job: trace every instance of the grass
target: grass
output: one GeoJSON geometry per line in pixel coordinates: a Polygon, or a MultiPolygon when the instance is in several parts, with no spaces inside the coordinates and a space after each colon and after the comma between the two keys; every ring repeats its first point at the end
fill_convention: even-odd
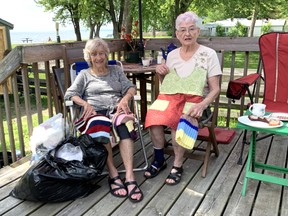
{"type": "MultiPolygon", "coordinates": [[[[257,69],[258,65],[259,57],[259,53],[257,52],[250,52],[249,55],[249,63],[248,68],[251,69],[257,69]]],[[[235,68],[244,68],[244,57],[245,53],[243,52],[237,52],[235,58],[235,68]]],[[[225,52],[224,55],[224,68],[230,68],[231,66],[232,53],[230,52],[225,52]]]]}
{"type": "MultiPolygon", "coordinates": [[[[27,115],[26,117],[25,108],[24,97],[20,95],[19,98],[20,104],[21,120],[23,133],[23,137],[25,146],[26,153],[29,152],[30,148],[29,142],[30,138],[28,128],[27,115]]],[[[18,133],[18,129],[16,119],[16,115],[14,107],[14,100],[13,95],[9,95],[10,106],[11,108],[12,114],[11,112],[12,118],[12,124],[14,139],[15,147],[16,149],[20,149],[20,143],[18,133]]],[[[38,119],[38,114],[36,108],[36,102],[35,95],[31,94],[30,95],[30,100],[32,113],[32,123],[35,128],[38,124],[39,126],[38,119]]],[[[3,119],[4,135],[7,149],[9,152],[11,148],[9,144],[9,137],[7,121],[6,117],[3,112],[2,114],[3,119]]],[[[47,120],[49,117],[47,109],[48,105],[47,104],[47,97],[45,96],[41,96],[41,102],[43,110],[42,112],[43,116],[43,121],[47,120]]],[[[0,103],[0,105],[2,112],[4,111],[4,101],[3,96],[0,96],[1,105],[0,103]]]]}
{"type": "MultiPolygon", "coordinates": [[[[219,116],[218,119],[217,126],[222,127],[226,127],[226,121],[227,121],[226,117],[222,116],[219,116]]],[[[236,128],[237,122],[237,118],[230,118],[229,127],[230,128],[236,128]]]]}

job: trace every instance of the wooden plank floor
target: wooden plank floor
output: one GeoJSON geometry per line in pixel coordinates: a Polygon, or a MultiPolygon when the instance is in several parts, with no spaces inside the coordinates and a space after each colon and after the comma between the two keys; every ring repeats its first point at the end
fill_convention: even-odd
{"type": "MultiPolygon", "coordinates": [[[[248,181],[247,193],[245,197],[240,196],[243,183],[244,167],[247,157],[248,145],[245,146],[243,165],[238,165],[237,163],[241,147],[242,131],[237,130],[237,134],[229,145],[219,145],[220,153],[219,157],[211,156],[206,178],[201,177],[202,161],[187,159],[184,163],[184,172],[181,183],[175,186],[170,186],[163,184],[172,166],[173,156],[167,156],[168,168],[161,173],[156,178],[146,180],[143,176],[143,172],[137,172],[136,177],[145,196],[142,202],[135,204],[126,199],[115,198],[109,192],[106,175],[98,182],[101,187],[92,194],[86,197],[71,201],[60,203],[47,203],[24,201],[9,196],[10,192],[19,180],[20,176],[24,174],[29,167],[29,163],[23,164],[15,168],[5,170],[5,172],[0,172],[0,215],[70,215],[120,215],[141,215],[145,216],[162,215],[169,215],[173,216],[184,215],[209,215],[214,216],[221,215],[225,215],[229,216],[233,215],[274,216],[288,216],[288,188],[278,185],[251,180],[248,181]]],[[[273,145],[271,145],[270,139],[261,140],[257,149],[256,156],[259,161],[287,167],[287,138],[275,135],[273,145]]],[[[135,146],[135,166],[142,166],[144,161],[140,148],[139,141],[135,146]]],[[[144,132],[144,141],[146,145],[147,153],[151,160],[153,150],[150,138],[148,133],[144,132]]],[[[119,153],[116,149],[114,157],[116,162],[121,170],[122,167],[119,153]]]]}

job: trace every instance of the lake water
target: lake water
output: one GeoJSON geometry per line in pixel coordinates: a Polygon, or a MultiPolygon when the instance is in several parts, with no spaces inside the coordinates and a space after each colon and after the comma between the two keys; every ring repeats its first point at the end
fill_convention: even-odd
{"type": "MultiPolygon", "coordinates": [[[[12,29],[10,32],[12,45],[13,44],[20,44],[27,43],[26,38],[28,38],[28,43],[39,43],[48,42],[49,37],[50,37],[52,41],[56,41],[56,31],[38,32],[14,32],[12,29]]],[[[61,41],[70,40],[75,40],[76,42],[76,36],[74,32],[74,30],[62,30],[64,31],[59,31],[59,33],[61,41]]],[[[113,30],[111,29],[105,29],[100,31],[100,37],[103,38],[109,38],[113,37],[113,30]]],[[[89,37],[89,31],[87,30],[81,30],[81,34],[82,40],[87,40],[89,37]]]]}

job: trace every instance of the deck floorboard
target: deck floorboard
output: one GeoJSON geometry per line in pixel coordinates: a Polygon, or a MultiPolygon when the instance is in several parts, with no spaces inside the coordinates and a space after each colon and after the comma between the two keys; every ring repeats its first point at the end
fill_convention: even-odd
{"type": "MultiPolygon", "coordinates": [[[[235,215],[244,216],[248,215],[259,216],[271,215],[284,216],[288,215],[288,188],[281,186],[249,179],[245,198],[241,194],[249,145],[245,145],[243,159],[243,165],[238,165],[237,162],[240,154],[242,138],[243,134],[241,130],[236,130],[236,135],[229,145],[225,145],[219,144],[220,155],[217,157],[211,155],[206,177],[202,178],[201,173],[203,162],[198,160],[186,159],[183,164],[184,172],[181,183],[176,186],[170,186],[165,184],[165,179],[168,175],[173,163],[173,156],[166,156],[168,167],[154,179],[146,179],[143,175],[143,171],[135,173],[136,179],[144,194],[144,199],[139,203],[131,203],[128,199],[122,198],[116,198],[109,193],[109,188],[107,182],[107,176],[101,176],[97,184],[101,187],[87,197],[60,203],[48,203],[25,201],[17,199],[9,195],[11,191],[29,167],[29,162],[25,163],[14,168],[7,168],[1,171],[0,180],[0,215],[31,215],[36,216],[49,215],[84,215],[88,216],[97,215],[112,215],[119,216],[139,215],[146,216],[167,215],[174,216],[199,215],[228,216],[235,215]]],[[[287,167],[287,145],[285,137],[281,136],[275,136],[272,145],[269,139],[262,140],[257,147],[256,157],[259,161],[287,167]]],[[[141,150],[139,141],[135,143],[134,167],[142,167],[144,163],[144,159],[141,150]]],[[[153,147],[148,132],[144,130],[143,137],[149,160],[153,157],[153,147]]],[[[114,151],[114,160],[116,165],[119,169],[123,169],[123,164],[117,147],[114,151]]],[[[277,176],[284,176],[284,174],[277,174],[277,176]]],[[[171,137],[167,135],[168,141],[171,137]]],[[[123,172],[120,176],[124,177],[123,172]]]]}

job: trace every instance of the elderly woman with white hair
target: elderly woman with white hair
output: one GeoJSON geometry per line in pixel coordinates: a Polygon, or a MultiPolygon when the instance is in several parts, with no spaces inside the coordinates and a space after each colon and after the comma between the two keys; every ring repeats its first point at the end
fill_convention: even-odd
{"type": "MultiPolygon", "coordinates": [[[[107,116],[112,113],[118,113],[123,112],[127,114],[131,112],[128,105],[129,100],[131,100],[136,93],[136,86],[130,82],[119,66],[115,65],[108,65],[108,59],[109,51],[108,44],[103,40],[99,38],[95,38],[87,41],[84,51],[84,58],[89,65],[88,69],[81,70],[73,83],[67,90],[65,94],[65,100],[71,100],[75,103],[83,108],[82,117],[86,119],[95,114],[99,114],[107,116]]],[[[143,194],[136,181],[133,171],[133,148],[134,144],[127,127],[125,124],[120,124],[116,129],[120,140],[119,147],[121,155],[126,171],[125,182],[122,181],[115,166],[114,167],[111,143],[107,143],[105,146],[108,151],[108,155],[107,164],[109,172],[109,177],[108,181],[111,194],[117,197],[128,197],[133,202],[140,202],[143,198],[143,194]]]]}
{"type": "Polygon", "coordinates": [[[164,126],[171,128],[172,141],[175,157],[171,171],[164,183],[170,185],[174,185],[180,182],[183,172],[183,165],[185,149],[176,142],[175,137],[177,127],[182,114],[186,114],[195,118],[200,118],[203,112],[214,100],[218,95],[220,91],[219,83],[222,72],[216,52],[212,49],[204,46],[197,43],[197,39],[200,33],[200,29],[197,24],[198,20],[198,16],[192,12],[186,12],[177,16],[176,23],[176,36],[182,46],[168,53],[166,62],[156,67],[156,72],[158,75],[161,83],[160,90],[160,94],[148,110],[145,123],[145,127],[149,129],[150,134],[154,147],[154,159],[150,166],[144,174],[145,178],[152,178],[157,176],[161,171],[167,167],[163,150],[165,142],[164,130],[164,126]]]}

